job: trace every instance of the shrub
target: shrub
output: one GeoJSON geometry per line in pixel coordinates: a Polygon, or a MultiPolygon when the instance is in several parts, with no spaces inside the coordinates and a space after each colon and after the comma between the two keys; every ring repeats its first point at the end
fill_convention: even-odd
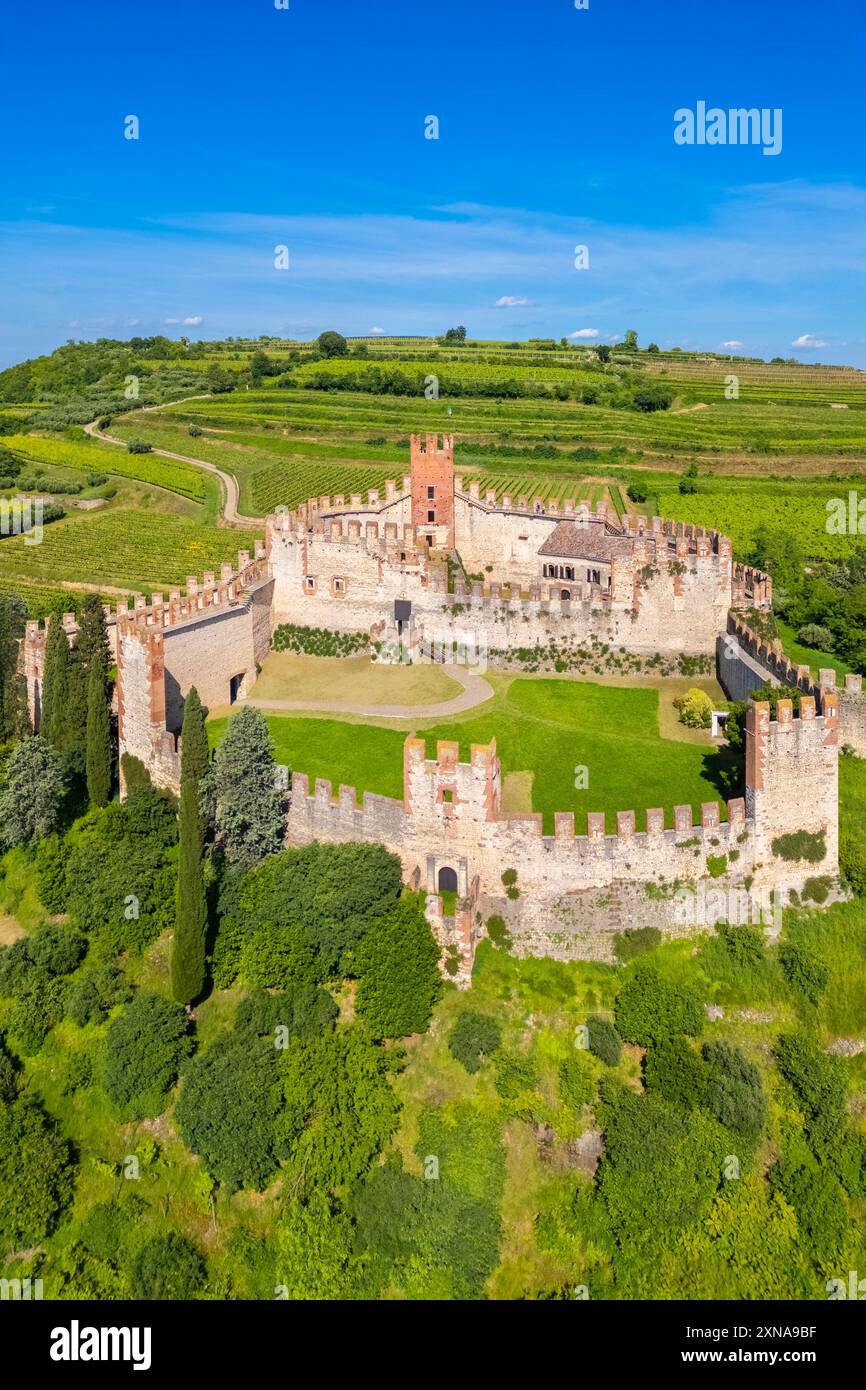
{"type": "Polygon", "coordinates": [[[706,1105],[718,1120],[728,1128],[751,1140],[757,1139],[766,1121],[767,1105],[758,1068],[746,1058],[738,1048],[725,1042],[707,1042],[701,1051],[708,1068],[706,1087],[706,1105]]]}
{"type": "Polygon", "coordinates": [[[703,1026],[703,1011],[701,997],[692,986],[671,984],[663,979],[653,967],[642,964],[620,992],[616,1005],[616,1022],[620,1035],[628,1041],[646,1047],[679,1033],[698,1036],[703,1026]]]}
{"type": "Polygon", "coordinates": [[[779,949],[779,960],[785,976],[791,985],[800,992],[813,1004],[817,1004],[828,983],[829,973],[826,964],[804,946],[793,943],[786,943],[779,949]]]}
{"type": "Polygon", "coordinates": [[[518,875],[516,869],[512,868],[507,868],[501,875],[501,882],[506,888],[513,887],[517,882],[518,875]]]}
{"type": "Polygon", "coordinates": [[[106,1038],[105,1089],[112,1102],[130,1118],[140,1118],[149,1114],[159,1114],[164,1107],[166,1094],[177,1078],[182,1060],[190,1051],[187,1016],[183,1008],[159,996],[140,992],[110,1026],[106,1038]]]}
{"type": "Polygon", "coordinates": [[[689,1110],[704,1103],[707,1080],[706,1067],[700,1055],[682,1034],[660,1040],[647,1051],[644,1074],[647,1090],[656,1091],[673,1104],[689,1110]]]}
{"type": "Polygon", "coordinates": [[[357,1011],[375,1038],[397,1038],[424,1031],[427,1027],[434,1004],[441,994],[442,983],[438,965],[441,953],[417,899],[401,900],[389,914],[374,921],[361,942],[357,953],[358,989],[356,999],[357,1011]]]}
{"type": "Polygon", "coordinates": [[[708,855],[706,861],[707,870],[710,877],[715,878],[721,877],[726,872],[728,865],[728,857],[724,854],[719,855],[708,855]]]}
{"type": "Polygon", "coordinates": [[[133,454],[144,454],[152,451],[153,447],[152,443],[146,441],[136,440],[128,442],[128,453],[133,454]]]}
{"type": "Polygon", "coordinates": [[[81,1028],[90,1022],[102,1023],[115,1006],[128,1000],[132,991],[123,972],[112,965],[107,964],[81,974],[70,985],[66,995],[66,1015],[81,1028]]]}
{"type": "Polygon", "coordinates": [[[627,494],[630,500],[638,504],[646,502],[648,493],[645,488],[641,485],[633,483],[627,487],[627,494]]]}
{"type": "Polygon", "coordinates": [[[834,645],[834,638],[832,632],[827,628],[819,624],[809,623],[800,628],[797,634],[798,641],[807,647],[827,652],[832,652],[834,645]]]}
{"type": "Polygon", "coordinates": [[[506,951],[511,950],[513,939],[502,915],[494,914],[487,919],[486,926],[489,939],[497,947],[506,951]]]}
{"type": "Polygon", "coordinates": [[[826,856],[825,831],[813,832],[803,830],[778,837],[772,841],[772,852],[786,862],[803,861],[810,863],[820,863],[826,856]]]}
{"type": "Polygon", "coordinates": [[[202,434],[202,430],[198,425],[191,423],[188,427],[188,433],[190,437],[198,437],[202,434]]]}
{"type": "Polygon", "coordinates": [[[598,1015],[592,1015],[587,1019],[588,1041],[589,1050],[602,1061],[610,1066],[616,1066],[620,1060],[622,1041],[613,1023],[598,1015]]]}
{"type": "Polygon", "coordinates": [[[584,1105],[592,1102],[595,1091],[595,1076],[587,1053],[582,1050],[576,1050],[560,1063],[558,1071],[560,1101],[571,1109],[578,1110],[584,1105]]]}
{"type": "Polygon", "coordinates": [[[628,928],[616,934],[614,938],[614,949],[619,961],[625,964],[639,956],[645,954],[654,949],[661,943],[662,935],[660,929],[652,927],[645,928],[628,928]]]}
{"type": "Polygon", "coordinates": [[[775,1049],[779,1071],[793,1088],[804,1114],[807,1134],[814,1149],[822,1155],[837,1142],[844,1123],[846,1088],[844,1065],[839,1058],[825,1053],[816,1038],[804,1031],[779,1036],[775,1049]]]}
{"type": "Polygon", "coordinates": [[[474,1074],[479,1070],[484,1059],[499,1048],[501,1043],[501,1033],[494,1019],[489,1016],[465,1009],[459,1016],[448,1038],[449,1051],[464,1067],[467,1071],[474,1074]]]}
{"type": "Polygon", "coordinates": [[[28,1099],[22,1097],[9,1104],[0,1104],[0,1247],[8,1252],[38,1245],[53,1229],[73,1196],[73,1172],[69,1144],[58,1133],[41,1108],[28,1099]]]}
{"type": "Polygon", "coordinates": [[[149,1239],[133,1260],[131,1271],[131,1291],[134,1299],[151,1301],[162,1300],[182,1301],[191,1299],[202,1289],[206,1281],[206,1268],[204,1260],[197,1248],[184,1237],[175,1232],[149,1239]]]}
{"type": "Polygon", "coordinates": [[[277,1056],[273,1037],[253,1037],[235,1030],[217,1037],[207,1050],[193,1059],[185,1073],[183,1089],[175,1112],[181,1135],[188,1148],[202,1157],[207,1171],[231,1192],[244,1187],[262,1191],[277,1169],[277,1144],[274,1124],[279,1106],[277,1056]]]}
{"type": "Polygon", "coordinates": [[[680,721],[687,727],[696,728],[710,728],[712,723],[713,702],[708,694],[698,687],[690,688],[684,695],[674,700],[674,705],[679,712],[680,721]]]}
{"type": "Polygon", "coordinates": [[[494,1072],[494,1085],[497,1093],[505,1099],[515,1100],[524,1092],[534,1090],[538,1083],[538,1076],[533,1060],[525,1054],[513,1051],[498,1050],[495,1055],[493,1064],[494,1072]]]}

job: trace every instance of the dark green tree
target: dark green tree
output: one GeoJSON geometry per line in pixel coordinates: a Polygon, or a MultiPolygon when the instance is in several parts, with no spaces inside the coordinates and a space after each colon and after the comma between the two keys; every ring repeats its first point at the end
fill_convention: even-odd
{"type": "Polygon", "coordinates": [[[110,647],[103,604],[98,594],[87,594],[81,612],[76,643],[76,648],[88,671],[94,658],[101,655],[106,673],[110,666],[110,647]]]}
{"type": "Polygon", "coordinates": [[[47,836],[56,828],[64,786],[61,759],[54,747],[39,735],[25,738],[15,746],[7,764],[5,785],[0,796],[0,843],[7,848],[20,844],[30,844],[47,836]]]}
{"type": "Polygon", "coordinates": [[[336,331],[326,331],[319,335],[316,343],[320,354],[325,357],[344,356],[348,353],[348,345],[346,339],[336,331]]]}
{"type": "Polygon", "coordinates": [[[112,785],[112,765],[111,722],[106,665],[103,650],[98,646],[90,661],[87,680],[87,708],[85,764],[88,797],[92,806],[103,807],[110,801],[112,785]]]}
{"type": "Polygon", "coordinates": [[[216,830],[229,861],[252,867],[281,848],[284,832],[284,795],[278,786],[271,738],[264,715],[256,708],[248,706],[230,721],[228,731],[215,756],[213,781],[216,830]]]}
{"type": "Polygon", "coordinates": [[[204,842],[204,824],[201,810],[202,780],[207,770],[208,752],[203,710],[194,686],[186,697],[181,742],[181,775],[179,833],[179,854],[176,919],[171,954],[171,979],[174,998],[181,1003],[189,1003],[201,994],[205,976],[205,939],[207,920],[207,907],[203,860],[204,842]]]}
{"type": "Polygon", "coordinates": [[[358,953],[358,970],[360,977],[356,1003],[358,1013],[366,1022],[373,1036],[379,1038],[397,1038],[424,1031],[428,1024],[433,1004],[441,993],[442,981],[438,968],[440,951],[417,900],[406,900],[399,903],[390,914],[373,923],[361,943],[358,953]]]}
{"type": "Polygon", "coordinates": [[[165,1106],[166,1094],[177,1078],[181,1063],[190,1050],[187,1016],[179,1006],[157,995],[140,992],[110,1025],[106,1038],[105,1089],[112,1102],[130,1119],[161,1113],[165,1106]]]}
{"type": "Polygon", "coordinates": [[[22,1097],[7,1104],[0,1102],[0,1247],[9,1251],[37,1245],[53,1230],[59,1217],[71,1200],[73,1184],[69,1145],[58,1133],[41,1108],[30,1099],[22,1097]]]}

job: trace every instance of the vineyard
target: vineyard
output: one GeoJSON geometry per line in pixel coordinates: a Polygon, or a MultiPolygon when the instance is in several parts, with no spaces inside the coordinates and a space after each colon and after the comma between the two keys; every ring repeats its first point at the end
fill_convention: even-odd
{"type": "Polygon", "coordinates": [[[145,454],[125,454],[121,449],[85,439],[71,441],[64,438],[51,438],[32,435],[15,435],[4,438],[5,445],[21,458],[30,462],[83,470],[89,473],[102,472],[133,479],[164,488],[196,501],[203,501],[205,494],[203,473],[195,467],[145,454]]]}

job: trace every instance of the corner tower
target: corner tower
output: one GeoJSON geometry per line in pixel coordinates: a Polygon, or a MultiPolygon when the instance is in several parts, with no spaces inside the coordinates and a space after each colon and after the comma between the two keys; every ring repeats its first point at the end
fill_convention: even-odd
{"type": "Polygon", "coordinates": [[[443,436],[441,446],[438,434],[427,434],[425,442],[420,435],[410,435],[412,500],[412,522],[416,537],[421,545],[450,550],[454,547],[454,467],[453,436],[443,436]]]}

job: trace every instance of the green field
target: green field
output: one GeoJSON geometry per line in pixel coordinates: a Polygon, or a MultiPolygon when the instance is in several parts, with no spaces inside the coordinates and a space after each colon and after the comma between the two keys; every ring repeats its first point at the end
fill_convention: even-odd
{"type": "MultiPolygon", "coordinates": [[[[600,685],[582,681],[518,679],[504,682],[494,701],[450,723],[426,723],[422,731],[432,758],[437,740],[458,740],[463,760],[468,759],[470,743],[487,743],[495,737],[504,775],[521,772],[532,773],[532,810],[543,813],[545,833],[552,833],[554,812],[574,810],[576,833],[585,833],[587,812],[605,812],[609,834],[615,831],[617,810],[635,810],[638,830],[645,830],[645,809],[662,806],[670,829],[675,804],[690,804],[698,822],[701,802],[720,801],[723,817],[725,796],[719,788],[724,756],[712,745],[662,738],[659,727],[659,689],[600,685]],[[575,789],[576,768],[588,769],[588,788],[575,789]]],[[[330,779],[335,794],[340,783],[393,797],[402,797],[402,751],[406,731],[374,724],[272,714],[268,718],[278,762],[310,776],[330,779]]],[[[225,734],[226,717],[210,722],[211,739],[217,744],[225,734]]]]}

